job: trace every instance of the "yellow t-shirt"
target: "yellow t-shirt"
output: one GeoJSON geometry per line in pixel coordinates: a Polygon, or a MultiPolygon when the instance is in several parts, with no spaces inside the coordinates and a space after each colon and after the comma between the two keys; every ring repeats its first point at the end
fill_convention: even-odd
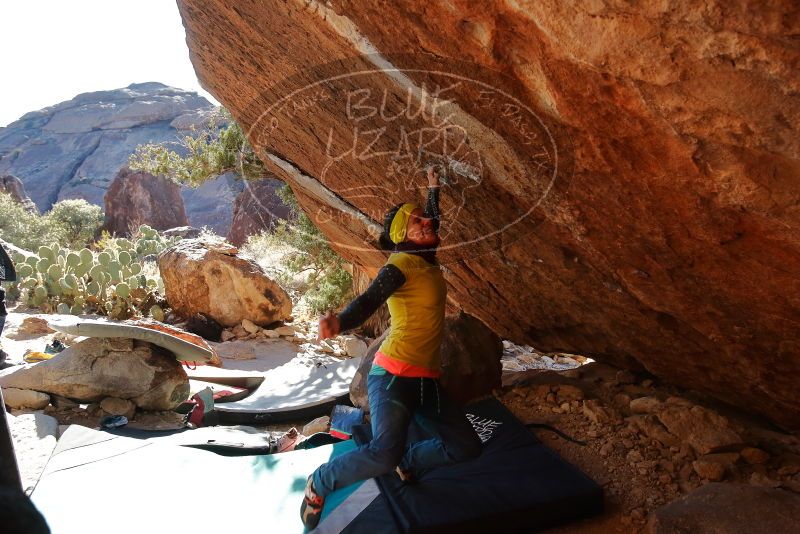
{"type": "Polygon", "coordinates": [[[418,255],[403,252],[390,254],[387,264],[393,264],[403,272],[406,282],[388,298],[387,303],[391,318],[391,331],[379,348],[381,352],[395,359],[417,366],[438,370],[440,364],[439,353],[443,332],[445,312],[446,286],[440,267],[429,263],[418,255]]]}

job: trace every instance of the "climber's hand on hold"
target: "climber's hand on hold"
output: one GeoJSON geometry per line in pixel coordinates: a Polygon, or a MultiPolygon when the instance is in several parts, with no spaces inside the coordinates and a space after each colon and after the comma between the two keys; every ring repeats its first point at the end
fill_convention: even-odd
{"type": "Polygon", "coordinates": [[[327,314],[320,318],[319,323],[318,336],[317,340],[318,342],[324,339],[334,337],[339,334],[340,326],[338,317],[334,312],[330,311],[327,314]]]}
{"type": "Polygon", "coordinates": [[[433,166],[429,166],[427,170],[427,174],[428,184],[429,187],[440,187],[440,182],[437,170],[433,166]]]}

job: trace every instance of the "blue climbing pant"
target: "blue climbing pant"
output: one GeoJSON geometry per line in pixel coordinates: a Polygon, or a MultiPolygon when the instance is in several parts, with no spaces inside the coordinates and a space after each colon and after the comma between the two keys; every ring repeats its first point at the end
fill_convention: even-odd
{"type": "Polygon", "coordinates": [[[389,473],[399,466],[417,478],[434,468],[474,458],[481,453],[481,442],[462,409],[441,389],[438,379],[397,377],[379,366],[374,366],[367,378],[368,397],[370,408],[372,437],[371,441],[320,466],[313,474],[314,491],[324,497],[336,489],[364,480],[389,473]],[[425,439],[407,444],[410,424],[416,425],[425,439]]]}

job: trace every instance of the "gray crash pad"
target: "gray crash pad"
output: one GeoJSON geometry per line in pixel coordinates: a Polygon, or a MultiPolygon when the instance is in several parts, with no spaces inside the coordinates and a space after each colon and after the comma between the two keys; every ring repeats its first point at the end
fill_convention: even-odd
{"type": "Polygon", "coordinates": [[[243,400],[215,405],[215,411],[219,416],[220,423],[271,423],[321,415],[329,412],[336,403],[346,399],[349,395],[349,387],[358,367],[359,359],[350,359],[331,364],[309,367],[292,362],[263,373],[264,380],[254,392],[243,400]]]}

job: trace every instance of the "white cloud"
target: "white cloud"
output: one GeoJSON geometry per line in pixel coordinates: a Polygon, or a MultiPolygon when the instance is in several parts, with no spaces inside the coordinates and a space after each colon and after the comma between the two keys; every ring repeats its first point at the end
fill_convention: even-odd
{"type": "Polygon", "coordinates": [[[201,89],[189,59],[184,31],[175,1],[168,0],[26,0],[18,2],[5,1],[0,4],[0,70],[3,74],[0,84],[0,126],[7,125],[25,113],[68,100],[80,93],[124,87],[133,83],[155,81],[184,89],[197,91],[214,102],[213,97],[201,89]]]}

